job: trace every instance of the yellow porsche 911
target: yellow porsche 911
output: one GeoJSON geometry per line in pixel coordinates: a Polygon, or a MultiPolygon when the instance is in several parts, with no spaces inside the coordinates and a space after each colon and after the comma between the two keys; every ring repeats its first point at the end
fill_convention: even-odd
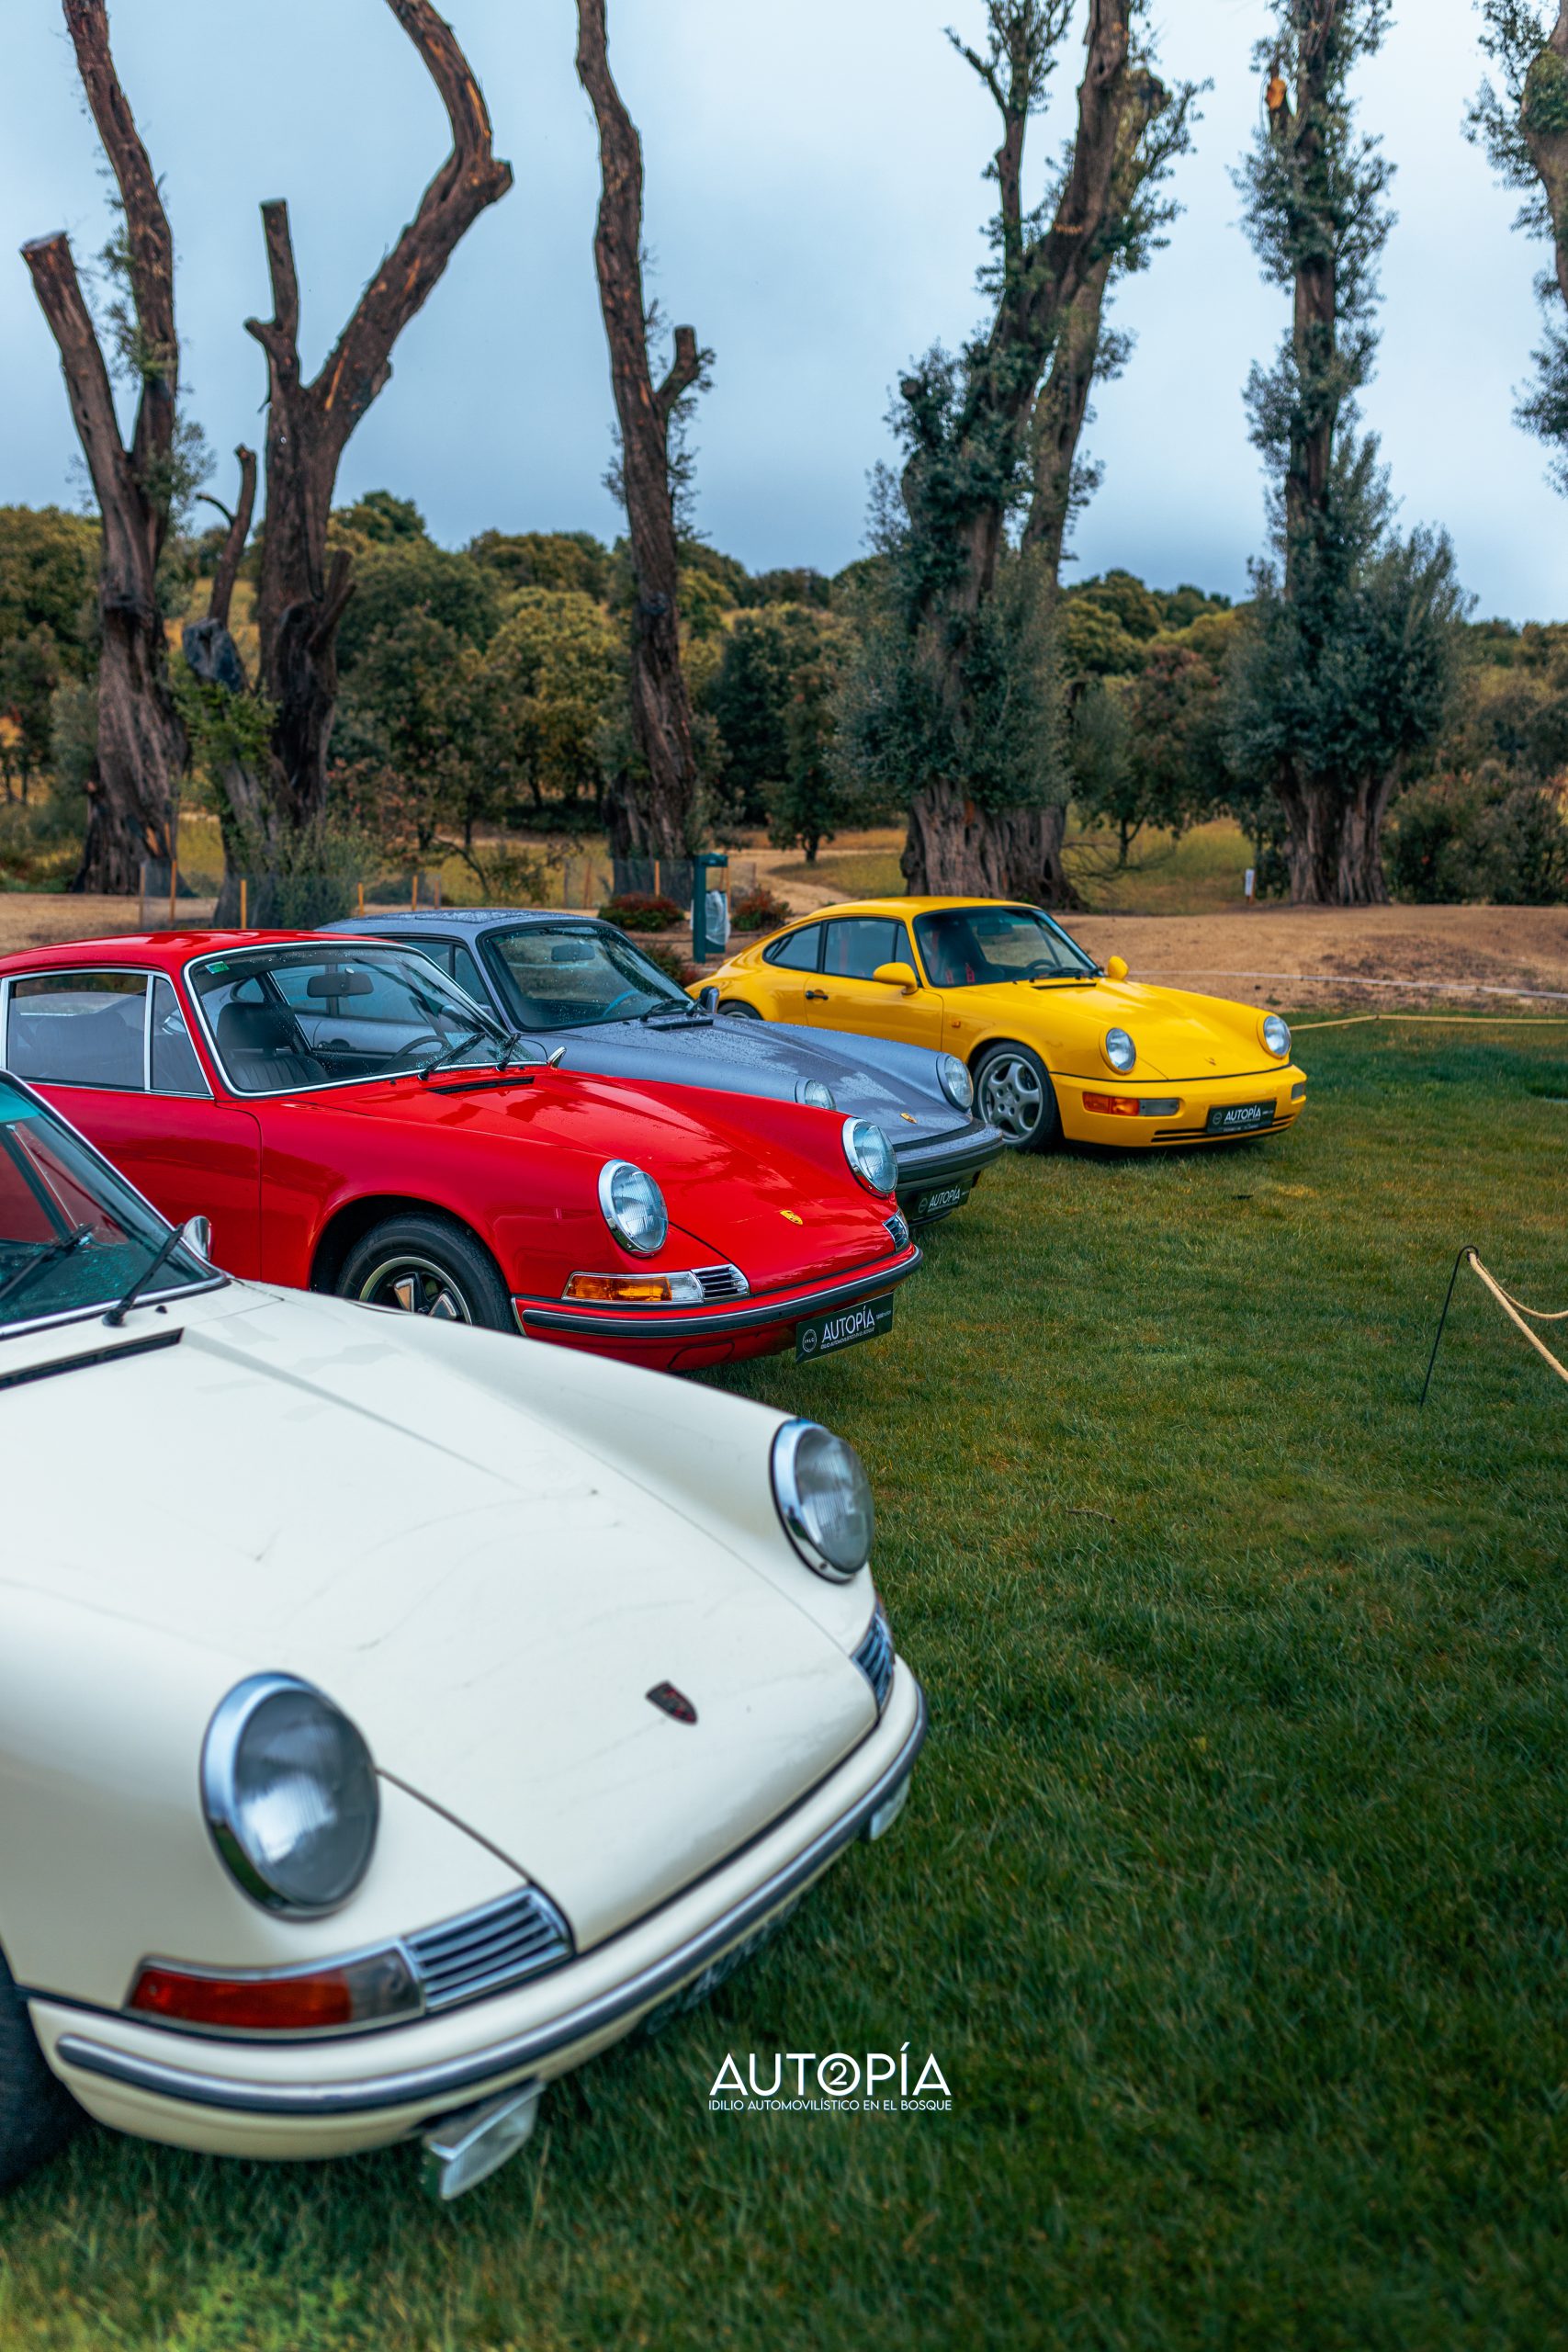
{"type": "Polygon", "coordinates": [[[1129,980],[1118,956],[1103,969],[1047,914],[1027,904],[979,899],[930,898],[868,900],[828,908],[733,956],[694,996],[716,989],[720,1014],[869,1033],[952,1054],[969,1067],[980,1113],[1021,1148],[1043,1149],[1060,1138],[1107,1145],[1179,1146],[1280,1132],[1293,1123],[1303,1104],[1307,1080],[1292,1060],[1291,1030],[1280,1015],[1237,1002],[1129,980]]]}

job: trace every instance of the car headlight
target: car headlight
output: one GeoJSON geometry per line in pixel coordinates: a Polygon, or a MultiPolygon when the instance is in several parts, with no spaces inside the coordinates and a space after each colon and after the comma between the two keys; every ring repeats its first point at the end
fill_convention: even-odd
{"type": "Polygon", "coordinates": [[[1131,1071],[1137,1058],[1137,1051],[1134,1039],[1124,1029],[1114,1027],[1106,1032],[1102,1048],[1105,1058],[1112,1069],[1123,1074],[1131,1071]]]}
{"type": "Polygon", "coordinates": [[[203,1745],[200,1778],[207,1821],[223,1860],[245,1894],[270,1910],[303,1918],[329,1913],[346,1902],[363,1880],[371,1860],[378,1828],[378,1784],[367,1743],[354,1724],[321,1692],[292,1676],[268,1672],[248,1678],[229,1693],[214,1713],[203,1745]]]}
{"type": "Polygon", "coordinates": [[[814,1422],[795,1419],[776,1431],[770,1462],[776,1508],[792,1542],[807,1566],[830,1581],[847,1582],[868,1563],[874,1537],[874,1508],[868,1479],[856,1451],[843,1440],[814,1422]]]}
{"type": "Polygon", "coordinates": [[[1292,1034],[1288,1023],[1277,1013],[1270,1013],[1261,1023],[1261,1035],[1264,1046],[1270,1054],[1283,1059],[1289,1057],[1292,1047],[1292,1034]]]}
{"type": "Polygon", "coordinates": [[[845,1119],[842,1131],[843,1148],[850,1166],[859,1180],[873,1193],[888,1195],[896,1190],[897,1166],[893,1149],[880,1126],[870,1121],[845,1119]]]}
{"type": "Polygon", "coordinates": [[[971,1075],[964,1064],[953,1055],[945,1054],[941,1057],[939,1067],[939,1079],[943,1091],[953,1105],[962,1111],[969,1111],[973,1106],[975,1091],[971,1075]]]}
{"type": "Polygon", "coordinates": [[[663,1246],[669,1231],[668,1212],[660,1188],[651,1177],[635,1165],[622,1160],[606,1161],[600,1173],[598,1189],[601,1208],[607,1227],[626,1250],[639,1255],[656,1254],[663,1246]]]}
{"type": "Polygon", "coordinates": [[[830,1088],[823,1080],[812,1079],[797,1081],[795,1091],[795,1100],[803,1104],[832,1110],[836,1108],[835,1099],[830,1088]]]}

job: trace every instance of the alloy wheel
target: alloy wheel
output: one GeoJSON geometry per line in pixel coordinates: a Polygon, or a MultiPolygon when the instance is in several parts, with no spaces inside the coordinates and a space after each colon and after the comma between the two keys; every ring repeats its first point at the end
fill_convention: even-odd
{"type": "Polygon", "coordinates": [[[467,1324],[473,1319],[466,1298],[448,1270],[433,1261],[402,1253],[375,1267],[358,1288],[359,1302],[391,1310],[467,1324]]]}
{"type": "Polygon", "coordinates": [[[985,1117],[1016,1145],[1031,1142],[1038,1131],[1045,1111],[1045,1095],[1038,1074],[1032,1065],[1017,1056],[999,1056],[987,1065],[978,1083],[979,1104],[985,1117]]]}

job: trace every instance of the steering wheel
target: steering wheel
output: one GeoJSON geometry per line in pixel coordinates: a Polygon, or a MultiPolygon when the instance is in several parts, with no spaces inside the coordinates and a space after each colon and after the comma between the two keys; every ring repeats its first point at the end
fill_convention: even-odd
{"type": "Polygon", "coordinates": [[[619,1004],[637,995],[641,991],[629,988],[619,993],[602,1009],[602,1019],[609,1016],[619,1004]]]}

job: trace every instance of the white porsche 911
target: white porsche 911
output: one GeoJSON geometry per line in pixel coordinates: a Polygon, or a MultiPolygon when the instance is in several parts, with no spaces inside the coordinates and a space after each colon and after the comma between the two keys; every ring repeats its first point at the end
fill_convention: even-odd
{"type": "Polygon", "coordinates": [[[45,2155],[81,2110],[129,2132],[217,2154],[317,2158],[423,2136],[432,2186],[449,2198],[485,2176],[528,2134],[542,2088],[671,2003],[701,1997],[852,1838],[881,1834],[904,1799],[926,1712],[867,1575],[874,1511],[859,1458],[829,1431],[653,1373],[222,1276],[203,1257],[199,1222],[175,1232],[29,1089],[0,1074],[0,1439],[8,1488],[0,1553],[0,2186],[45,2155]]]}

